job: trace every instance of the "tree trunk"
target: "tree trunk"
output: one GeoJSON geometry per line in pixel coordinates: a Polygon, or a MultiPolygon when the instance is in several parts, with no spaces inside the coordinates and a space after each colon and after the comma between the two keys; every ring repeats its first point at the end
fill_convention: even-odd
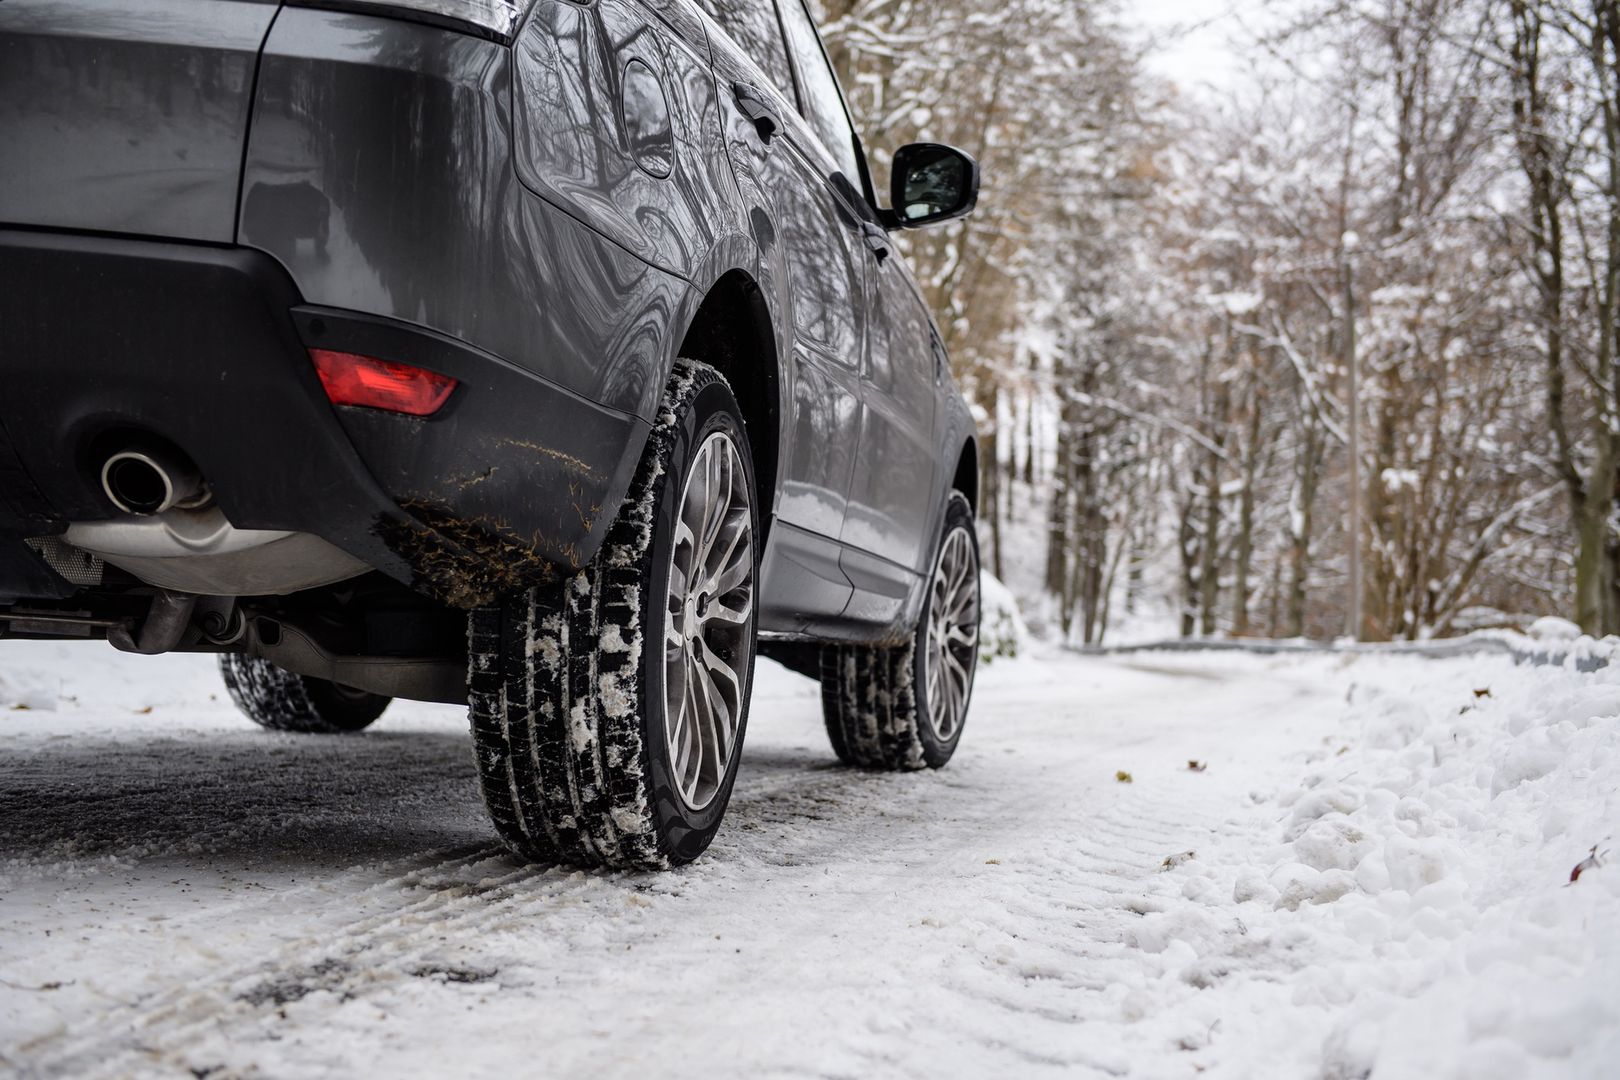
{"type": "Polygon", "coordinates": [[[1396,366],[1392,365],[1377,376],[1384,387],[1378,404],[1372,468],[1363,480],[1363,490],[1359,493],[1365,508],[1362,524],[1363,551],[1361,556],[1362,582],[1362,616],[1357,641],[1386,641],[1392,637],[1402,614],[1390,603],[1398,575],[1392,560],[1397,547],[1400,529],[1398,495],[1392,496],[1385,478],[1397,465],[1397,447],[1401,425],[1397,410],[1401,391],[1401,381],[1396,366]]]}
{"type": "Polygon", "coordinates": [[[1190,489],[1184,496],[1179,507],[1178,532],[1182,602],[1181,606],[1180,633],[1184,638],[1193,636],[1197,629],[1198,589],[1197,561],[1199,556],[1197,529],[1194,518],[1198,505],[1196,493],[1190,489]]]}
{"type": "Polygon", "coordinates": [[[1004,579],[1001,535],[1002,513],[1000,458],[998,440],[999,414],[999,390],[992,378],[987,393],[988,400],[982,403],[991,418],[981,438],[981,460],[986,464],[980,469],[985,481],[982,503],[989,511],[989,523],[992,571],[996,578],[1004,579]]]}
{"type": "Polygon", "coordinates": [[[1299,462],[1289,539],[1289,578],[1286,631],[1288,637],[1306,637],[1306,610],[1314,509],[1325,447],[1326,431],[1314,418],[1305,425],[1303,452],[1299,462]]]}
{"type": "Polygon", "coordinates": [[[1233,592],[1232,601],[1232,634],[1242,638],[1250,633],[1249,596],[1249,580],[1253,551],[1253,528],[1258,468],[1261,457],[1261,414],[1256,388],[1251,384],[1248,395],[1247,410],[1246,440],[1243,448],[1242,475],[1237,532],[1235,540],[1233,592]]]}
{"type": "Polygon", "coordinates": [[[1200,632],[1206,636],[1216,633],[1220,592],[1220,525],[1221,519],[1222,449],[1230,401],[1229,384],[1217,379],[1210,398],[1207,428],[1210,434],[1210,444],[1207,450],[1204,473],[1205,499],[1202,544],[1199,575],[1200,632]]]}
{"type": "Polygon", "coordinates": [[[1033,392],[1029,398],[1027,414],[1027,424],[1026,451],[1023,479],[1025,484],[1034,487],[1036,476],[1037,442],[1037,432],[1035,418],[1037,401],[1033,392]]]}
{"type": "MultiPolygon", "coordinates": [[[[1602,127],[1607,168],[1603,194],[1607,205],[1606,272],[1597,298],[1599,370],[1607,370],[1611,382],[1609,406],[1613,416],[1620,417],[1620,99],[1620,10],[1620,4],[1613,0],[1594,0],[1594,34],[1589,53],[1600,89],[1602,127]]],[[[1604,536],[1607,570],[1602,630],[1606,634],[1620,634],[1620,538],[1613,523],[1620,520],[1620,449],[1616,449],[1616,437],[1610,434],[1611,459],[1605,474],[1609,479],[1597,496],[1610,507],[1604,536]]]]}
{"type": "Polygon", "coordinates": [[[1046,591],[1053,596],[1061,596],[1068,580],[1068,561],[1070,542],[1070,528],[1069,524],[1074,450],[1072,445],[1076,406],[1065,394],[1061,407],[1055,447],[1055,458],[1051,479],[1047,526],[1047,554],[1044,584],[1046,591]]]}
{"type": "Polygon", "coordinates": [[[1212,450],[1207,453],[1203,533],[1199,575],[1199,599],[1200,633],[1205,636],[1213,635],[1217,628],[1217,610],[1219,602],[1219,543],[1221,496],[1220,457],[1212,450]]]}

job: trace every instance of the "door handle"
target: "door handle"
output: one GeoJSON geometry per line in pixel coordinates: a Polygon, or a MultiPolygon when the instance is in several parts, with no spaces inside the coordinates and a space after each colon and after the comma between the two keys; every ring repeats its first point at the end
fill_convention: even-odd
{"type": "Polygon", "coordinates": [[[887,232],[879,226],[869,221],[862,220],[861,229],[866,246],[871,250],[881,264],[890,255],[891,245],[887,232]]]}
{"type": "Polygon", "coordinates": [[[781,126],[779,120],[767,101],[764,94],[757,87],[745,82],[735,82],[732,87],[735,100],[742,113],[753,123],[762,142],[768,146],[774,136],[780,132],[781,126]]]}

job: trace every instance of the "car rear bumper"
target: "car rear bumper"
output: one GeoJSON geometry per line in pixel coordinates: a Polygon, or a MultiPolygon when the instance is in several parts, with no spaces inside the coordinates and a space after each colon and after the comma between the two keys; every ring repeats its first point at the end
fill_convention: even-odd
{"type": "Polygon", "coordinates": [[[364,563],[447,603],[466,608],[588,562],[626,490],[648,428],[643,420],[590,402],[497,357],[414,325],[305,304],[280,263],[259,250],[44,231],[0,231],[0,598],[62,595],[61,582],[21,540],[61,534],[71,524],[118,516],[99,486],[100,463],[123,443],[146,436],[171,443],[194,461],[232,525],[242,529],[289,530],[319,536],[364,563]],[[306,353],[311,346],[347,351],[420,366],[455,377],[461,384],[441,412],[425,419],[329,404],[306,353]]]}

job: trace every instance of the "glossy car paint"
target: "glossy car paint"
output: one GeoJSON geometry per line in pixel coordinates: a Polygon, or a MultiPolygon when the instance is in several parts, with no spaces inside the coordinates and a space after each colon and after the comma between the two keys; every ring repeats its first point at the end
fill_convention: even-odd
{"type": "Polygon", "coordinates": [[[921,574],[932,558],[931,527],[939,484],[936,479],[940,456],[934,442],[935,409],[942,373],[935,364],[930,321],[903,261],[893,258],[869,263],[866,299],[872,313],[863,372],[862,405],[858,445],[862,467],[854,472],[841,538],[845,544],[921,574]]]}
{"type": "Polygon", "coordinates": [[[860,402],[859,370],[864,319],[859,304],[863,267],[853,236],[856,224],[830,186],[834,169],[792,101],[761,67],[716,26],[710,25],[716,83],[734,90],[721,98],[727,118],[726,142],[762,258],[762,271],[785,353],[784,456],[775,514],[786,527],[773,536],[765,557],[761,625],[770,632],[815,633],[841,619],[855,591],[840,565],[842,552],[838,542],[856,457],[860,402]],[[739,85],[765,104],[782,128],[768,140],[736,101],[739,85]]]}
{"type": "Polygon", "coordinates": [[[277,10],[276,3],[242,0],[6,0],[0,4],[0,221],[219,242],[234,240],[237,191],[257,54],[277,10]]]}
{"type": "Polygon", "coordinates": [[[672,357],[677,320],[689,289],[688,282],[604,237],[568,210],[528,190],[514,168],[511,106],[513,53],[494,43],[400,20],[288,7],[280,14],[264,48],[243,181],[241,243],[271,252],[285,265],[307,302],[400,319],[466,341],[608,409],[648,419],[672,357]],[[325,244],[317,242],[316,220],[324,220],[325,244]]]}
{"type": "MultiPolygon", "coordinates": [[[[703,39],[689,43],[630,0],[601,0],[587,7],[561,0],[538,0],[514,47],[516,164],[525,185],[648,262],[689,281],[716,240],[716,224],[726,221],[721,202],[732,187],[720,143],[715,91],[703,39]],[[669,151],[658,172],[639,159],[631,137],[632,105],[666,109],[669,151]]],[[[649,117],[646,124],[656,131],[661,118],[649,117]]]]}
{"type": "MultiPolygon", "coordinates": [[[[180,197],[177,178],[150,169],[136,181],[148,213],[96,216],[94,160],[61,174],[49,199],[37,173],[1,176],[0,223],[230,241],[275,260],[296,298],[288,322],[303,345],[358,341],[380,351],[435,353],[465,384],[443,416],[426,423],[361,410],[331,409],[333,422],[409,528],[470,553],[528,547],[543,562],[573,568],[591,557],[637,461],[656,399],[695,314],[716,282],[744,280],[769,321],[770,342],[748,342],[734,362],[775,366],[778,469],[762,584],[762,629],[870,640],[892,637],[915,617],[920,568],[930,559],[945,493],[972,447],[972,423],[929,339],[929,322],[896,255],[881,265],[862,237],[874,214],[798,113],[797,105],[688,0],[537,0],[512,45],[382,16],[217,0],[223,9],[261,9],[267,23],[249,117],[185,126],[191,155],[244,162],[230,211],[219,211],[209,179],[200,202],[180,197]],[[735,83],[749,82],[767,96],[783,130],[768,142],[736,102],[735,83]],[[182,202],[194,220],[164,223],[182,202]],[[219,217],[240,220],[222,235],[219,217]]],[[[48,71],[48,49],[28,60],[38,86],[59,88],[57,100],[7,81],[3,112],[19,140],[5,160],[53,149],[33,117],[54,109],[81,109],[85,159],[109,153],[116,136],[73,70],[48,71]]],[[[0,56],[17,55],[38,35],[70,37],[90,12],[106,12],[111,0],[8,0],[0,5],[0,56]]],[[[156,115],[185,92],[137,81],[124,89],[156,115]]],[[[394,546],[376,564],[401,577],[421,574],[417,549],[394,546]]],[[[212,41],[221,58],[241,56],[242,33],[212,41]]]]}

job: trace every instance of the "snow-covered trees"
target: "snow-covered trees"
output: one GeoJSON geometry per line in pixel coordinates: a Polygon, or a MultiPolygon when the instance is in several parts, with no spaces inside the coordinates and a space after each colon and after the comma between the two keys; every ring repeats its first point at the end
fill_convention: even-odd
{"type": "Polygon", "coordinates": [[[954,142],[982,157],[987,181],[980,212],[964,224],[911,236],[910,253],[942,323],[960,377],[981,410],[986,463],[982,516],[987,562],[1022,594],[1035,626],[1090,642],[1155,604],[1186,633],[1415,637],[1459,631],[1504,614],[1569,613],[1592,631],[1620,632],[1620,360],[1615,353],[1620,241],[1620,18],[1613,0],[1301,0],[1270,37],[1255,41],[1254,78],[1224,100],[1186,100],[1143,74],[1120,8],[1101,0],[822,0],[829,45],[884,181],[885,150],[918,137],[954,142]]]}
{"type": "Polygon", "coordinates": [[[1565,487],[1576,542],[1573,614],[1585,630],[1620,633],[1620,537],[1616,528],[1616,500],[1620,495],[1620,365],[1616,354],[1620,293],[1620,4],[1607,0],[1569,4],[1508,0],[1495,25],[1496,60],[1505,72],[1514,160],[1521,174],[1514,203],[1504,213],[1533,298],[1523,317],[1545,370],[1545,412],[1552,438],[1545,465],[1565,487]]]}

